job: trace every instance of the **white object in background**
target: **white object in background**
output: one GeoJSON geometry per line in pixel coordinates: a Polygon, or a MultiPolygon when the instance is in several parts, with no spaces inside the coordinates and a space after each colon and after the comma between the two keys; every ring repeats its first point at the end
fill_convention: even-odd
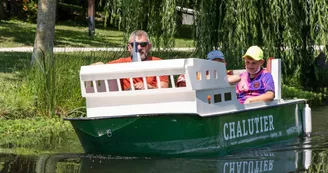
{"type": "Polygon", "coordinates": [[[311,109],[308,104],[306,104],[304,109],[303,112],[303,120],[304,124],[303,127],[304,133],[308,136],[310,136],[310,134],[312,131],[312,120],[311,109]]]}
{"type": "MultiPolygon", "coordinates": [[[[304,158],[303,163],[304,167],[306,170],[309,169],[310,165],[311,165],[312,155],[312,151],[311,149],[305,149],[303,155],[304,158]]],[[[305,146],[308,148],[309,146],[309,148],[312,146],[310,145],[305,146]]]]}
{"type": "Polygon", "coordinates": [[[271,73],[273,77],[275,90],[275,99],[281,99],[281,59],[272,59],[271,69],[271,73]]]}

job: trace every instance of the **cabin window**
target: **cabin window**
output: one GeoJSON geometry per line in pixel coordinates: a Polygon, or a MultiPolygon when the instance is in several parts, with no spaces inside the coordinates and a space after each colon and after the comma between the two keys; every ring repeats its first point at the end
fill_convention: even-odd
{"type": "Polygon", "coordinates": [[[225,101],[229,101],[232,100],[231,92],[227,93],[224,93],[224,95],[225,101]]]}
{"type": "MultiPolygon", "coordinates": [[[[174,75],[174,76],[176,87],[186,87],[186,83],[187,83],[185,78],[185,74],[181,75],[174,75]]],[[[158,83],[160,83],[159,81],[158,83]]]]}
{"type": "Polygon", "coordinates": [[[210,71],[207,70],[206,73],[206,79],[209,80],[210,78],[210,74],[211,76],[210,71]]]}
{"type": "Polygon", "coordinates": [[[86,93],[94,93],[95,91],[94,92],[93,82],[91,81],[86,81],[84,82],[86,93]]]}
{"type": "Polygon", "coordinates": [[[218,78],[218,75],[216,70],[214,70],[213,74],[213,78],[216,79],[218,78]]]}
{"type": "Polygon", "coordinates": [[[221,95],[222,94],[215,94],[214,97],[214,103],[222,102],[221,95]]]}
{"type": "Polygon", "coordinates": [[[113,91],[122,91],[121,83],[120,79],[110,79],[108,80],[107,81],[107,86],[105,87],[108,87],[108,91],[112,92],[113,91]]]}
{"type": "Polygon", "coordinates": [[[196,73],[196,78],[197,80],[201,80],[201,73],[202,72],[198,71],[196,73]]]}
{"type": "Polygon", "coordinates": [[[96,81],[97,88],[97,92],[106,92],[106,90],[105,81],[103,80],[100,80],[96,81]]]}
{"type": "Polygon", "coordinates": [[[211,104],[211,96],[209,95],[207,96],[208,104],[211,104]]]}

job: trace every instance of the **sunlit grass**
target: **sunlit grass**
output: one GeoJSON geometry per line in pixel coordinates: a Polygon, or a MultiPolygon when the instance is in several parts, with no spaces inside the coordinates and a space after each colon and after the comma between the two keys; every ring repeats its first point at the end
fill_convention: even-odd
{"type": "Polygon", "coordinates": [[[1,53],[0,60],[0,89],[1,87],[0,94],[0,118],[8,116],[15,117],[20,117],[27,116],[33,114],[33,108],[31,108],[32,103],[33,103],[27,90],[23,90],[26,92],[17,92],[23,89],[22,81],[25,74],[23,72],[24,66],[29,63],[30,53],[22,53],[12,52],[10,53],[1,53]],[[23,111],[26,114],[22,115],[23,111]]]}
{"type": "Polygon", "coordinates": [[[193,40],[192,42],[190,39],[181,39],[179,38],[175,40],[175,47],[180,48],[193,48],[194,46],[193,40]]]}

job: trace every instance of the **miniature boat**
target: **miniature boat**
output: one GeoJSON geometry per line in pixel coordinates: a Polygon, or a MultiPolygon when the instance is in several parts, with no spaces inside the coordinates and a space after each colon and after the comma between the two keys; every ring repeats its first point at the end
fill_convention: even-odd
{"type": "Polygon", "coordinates": [[[240,150],[268,145],[279,142],[291,140],[311,133],[311,111],[304,99],[295,99],[285,100],[281,98],[281,73],[280,69],[281,59],[273,59],[269,68],[273,76],[275,84],[275,99],[270,102],[258,102],[247,104],[240,104],[236,98],[235,86],[228,83],[225,66],[223,63],[194,58],[188,59],[180,59],[111,64],[92,66],[81,66],[80,76],[82,96],[86,98],[87,117],[75,118],[65,118],[70,121],[76,132],[83,148],[86,153],[106,153],[114,155],[137,156],[175,155],[185,156],[208,155],[223,155],[240,150]],[[163,74],[169,76],[170,82],[170,88],[162,88],[158,85],[157,89],[136,90],[132,86],[131,90],[122,90],[120,79],[128,78],[130,82],[137,77],[142,77],[145,84],[146,76],[156,76],[157,84],[163,74]],[[184,74],[186,79],[186,87],[175,87],[176,79],[179,74],[184,74]]]}

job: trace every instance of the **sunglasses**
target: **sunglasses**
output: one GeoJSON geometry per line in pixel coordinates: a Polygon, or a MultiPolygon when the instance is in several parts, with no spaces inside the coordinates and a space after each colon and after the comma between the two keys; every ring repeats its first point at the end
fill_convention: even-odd
{"type": "MultiPolygon", "coordinates": [[[[146,42],[136,42],[136,46],[140,45],[141,47],[145,47],[150,43],[146,42]]],[[[128,43],[133,47],[133,43],[134,45],[133,41],[132,43],[128,43]]]]}

